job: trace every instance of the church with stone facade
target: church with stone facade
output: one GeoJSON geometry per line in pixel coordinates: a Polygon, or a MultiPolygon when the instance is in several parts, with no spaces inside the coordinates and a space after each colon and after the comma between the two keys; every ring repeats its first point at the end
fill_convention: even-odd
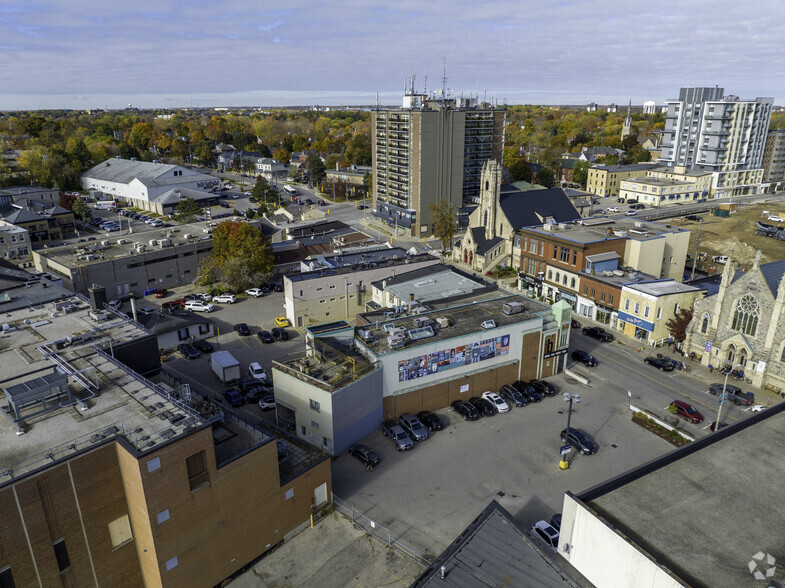
{"type": "Polygon", "coordinates": [[[755,386],[775,388],[785,390],[785,276],[785,260],[761,264],[761,251],[757,252],[753,265],[747,273],[740,271],[731,251],[728,261],[725,266],[717,293],[695,301],[693,309],[693,316],[687,330],[684,349],[687,354],[692,352],[701,357],[701,363],[706,366],[711,365],[718,369],[730,364],[736,369],[742,368],[755,386]]]}
{"type": "Polygon", "coordinates": [[[494,160],[488,160],[482,168],[480,204],[470,215],[467,231],[453,250],[453,262],[460,267],[484,273],[498,266],[513,267],[517,269],[520,262],[520,237],[516,238],[516,231],[524,227],[555,223],[570,222],[580,218],[579,214],[562,188],[523,191],[509,184],[502,184],[502,166],[494,160]]]}

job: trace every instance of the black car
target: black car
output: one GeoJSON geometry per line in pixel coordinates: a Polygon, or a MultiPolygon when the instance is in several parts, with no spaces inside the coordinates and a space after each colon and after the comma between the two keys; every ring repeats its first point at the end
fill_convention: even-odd
{"type": "Polygon", "coordinates": [[[250,403],[257,402],[262,398],[266,396],[271,395],[271,391],[267,387],[260,385],[255,386],[247,387],[242,391],[245,396],[246,401],[250,403]]]}
{"type": "Polygon", "coordinates": [[[240,390],[244,393],[252,388],[261,386],[262,387],[267,387],[260,379],[254,378],[246,378],[240,380],[239,385],[240,390]]]}
{"type": "MultiPolygon", "coordinates": [[[[737,386],[730,384],[725,384],[725,390],[728,395],[729,393],[729,400],[733,401],[736,405],[752,405],[754,402],[754,394],[751,392],[744,392],[737,386]]],[[[712,383],[709,388],[709,392],[714,395],[722,394],[723,389],[723,384],[717,383],[712,383]]]]}
{"type": "Polygon", "coordinates": [[[581,350],[577,350],[571,353],[572,359],[581,363],[582,363],[588,367],[594,367],[598,365],[597,361],[592,355],[587,352],[581,350]]]}
{"type": "Polygon", "coordinates": [[[575,319],[571,319],[571,328],[581,328],[582,326],[580,322],[575,319]]]}
{"type": "Polygon", "coordinates": [[[644,359],[644,363],[651,365],[655,367],[661,371],[673,371],[674,367],[673,363],[669,359],[665,358],[657,357],[653,356],[649,356],[644,359]]]}
{"type": "Polygon", "coordinates": [[[432,431],[440,430],[443,428],[443,424],[439,416],[432,412],[428,411],[421,411],[415,416],[420,420],[422,424],[432,431]]]}
{"type": "Polygon", "coordinates": [[[201,352],[206,353],[211,353],[214,349],[211,343],[205,340],[200,339],[194,341],[192,345],[201,352]]]}
{"type": "Polygon", "coordinates": [[[499,392],[500,396],[509,404],[519,407],[525,406],[529,404],[528,398],[511,385],[503,385],[499,392]]]}
{"type": "Polygon", "coordinates": [[[697,222],[701,222],[703,218],[697,215],[686,215],[684,218],[689,221],[697,222]]]}
{"type": "Polygon", "coordinates": [[[265,284],[261,284],[260,288],[265,294],[269,293],[273,291],[273,287],[272,285],[268,283],[263,283],[265,284]]]}
{"type": "Polygon", "coordinates": [[[582,330],[583,334],[599,340],[603,342],[610,342],[614,340],[613,335],[607,332],[603,329],[599,327],[584,327],[582,330]]]}
{"type": "Polygon", "coordinates": [[[276,327],[271,329],[271,333],[274,338],[279,341],[289,341],[289,334],[284,328],[276,327]]]}
{"type": "Polygon", "coordinates": [[[472,397],[467,401],[476,408],[478,412],[484,416],[494,416],[496,413],[496,409],[492,403],[482,398],[478,397],[472,397]]]}
{"type": "Polygon", "coordinates": [[[556,394],[556,390],[554,386],[548,382],[544,380],[533,380],[529,383],[535,390],[544,396],[552,396],[556,394]]]}
{"type": "Polygon", "coordinates": [[[513,387],[526,397],[529,402],[540,402],[544,396],[541,393],[537,392],[535,388],[530,384],[526,382],[520,380],[513,383],[513,387]]]}
{"type": "Polygon", "coordinates": [[[262,343],[273,343],[274,341],[273,337],[270,332],[265,330],[262,330],[257,333],[257,336],[262,343]]]}
{"type": "Polygon", "coordinates": [[[278,283],[273,283],[272,286],[273,291],[276,292],[282,292],[284,291],[283,286],[282,284],[278,283]]]}
{"type": "Polygon", "coordinates": [[[177,345],[177,351],[182,355],[190,360],[199,358],[201,355],[200,351],[195,348],[192,345],[185,343],[177,345]]]}
{"type": "Polygon", "coordinates": [[[251,331],[246,323],[241,323],[234,325],[233,329],[237,333],[242,336],[247,336],[251,335],[251,331]]]}
{"type": "Polygon", "coordinates": [[[459,414],[467,421],[474,421],[479,419],[481,415],[473,405],[468,402],[460,400],[455,400],[451,405],[452,410],[459,414]]]}
{"type": "Polygon", "coordinates": [[[224,389],[223,394],[224,398],[234,407],[238,407],[243,405],[245,401],[241,393],[235,388],[224,389]]]}
{"type": "Polygon", "coordinates": [[[645,209],[645,205],[643,204],[637,203],[639,204],[632,204],[629,208],[633,210],[640,210],[645,209]]]}
{"type": "Polygon", "coordinates": [[[355,444],[349,450],[349,454],[355,457],[365,465],[371,464],[369,465],[375,466],[379,464],[381,460],[374,450],[367,446],[362,444],[355,444]]]}
{"type": "Polygon", "coordinates": [[[560,438],[563,443],[568,443],[577,449],[582,454],[594,454],[597,450],[596,444],[583,432],[570,426],[570,428],[563,430],[560,434],[560,438]]]}

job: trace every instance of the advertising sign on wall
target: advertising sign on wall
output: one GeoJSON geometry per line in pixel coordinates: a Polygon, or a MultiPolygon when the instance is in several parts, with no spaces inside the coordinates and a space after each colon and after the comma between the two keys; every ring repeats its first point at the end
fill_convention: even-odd
{"type": "Polygon", "coordinates": [[[451,369],[468,365],[507,354],[509,351],[510,335],[504,335],[466,345],[398,361],[398,381],[403,382],[446,371],[451,369]]]}

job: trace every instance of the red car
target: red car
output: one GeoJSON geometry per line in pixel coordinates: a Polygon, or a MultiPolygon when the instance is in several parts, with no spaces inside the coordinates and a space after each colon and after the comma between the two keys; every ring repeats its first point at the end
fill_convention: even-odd
{"type": "Polygon", "coordinates": [[[171,309],[178,310],[183,310],[185,307],[185,301],[181,299],[175,300],[166,302],[162,304],[162,309],[167,310],[171,309]]]}
{"type": "Polygon", "coordinates": [[[168,291],[165,289],[156,289],[155,293],[155,297],[158,298],[162,298],[168,295],[168,291]]]}
{"type": "Polygon", "coordinates": [[[682,401],[676,400],[669,405],[669,411],[690,421],[697,424],[703,422],[704,418],[702,414],[695,409],[694,407],[687,403],[682,401]]]}

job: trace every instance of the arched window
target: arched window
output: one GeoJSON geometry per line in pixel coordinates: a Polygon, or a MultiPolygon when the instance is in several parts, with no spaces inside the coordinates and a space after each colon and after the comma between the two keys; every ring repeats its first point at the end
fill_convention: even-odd
{"type": "Polygon", "coordinates": [[[552,270],[549,269],[548,272],[548,280],[552,280],[552,270]]]}
{"type": "Polygon", "coordinates": [[[557,284],[560,280],[560,273],[558,272],[556,272],[555,279],[555,280],[557,284]]]}
{"type": "Polygon", "coordinates": [[[759,312],[759,306],[754,296],[748,294],[741,297],[737,302],[733,317],[731,328],[747,335],[755,336],[757,328],[759,312]]]}
{"type": "Polygon", "coordinates": [[[575,277],[571,278],[571,283],[570,285],[571,289],[575,289],[576,282],[575,281],[575,277]]]}
{"type": "Polygon", "coordinates": [[[562,281],[563,285],[567,286],[567,281],[568,277],[566,273],[565,275],[564,273],[562,281]]]}
{"type": "Polygon", "coordinates": [[[703,317],[701,325],[701,333],[706,333],[708,328],[709,318],[708,314],[707,313],[703,315],[703,317]]]}
{"type": "Polygon", "coordinates": [[[485,190],[488,190],[489,188],[489,181],[486,180],[485,185],[485,190]]]}

